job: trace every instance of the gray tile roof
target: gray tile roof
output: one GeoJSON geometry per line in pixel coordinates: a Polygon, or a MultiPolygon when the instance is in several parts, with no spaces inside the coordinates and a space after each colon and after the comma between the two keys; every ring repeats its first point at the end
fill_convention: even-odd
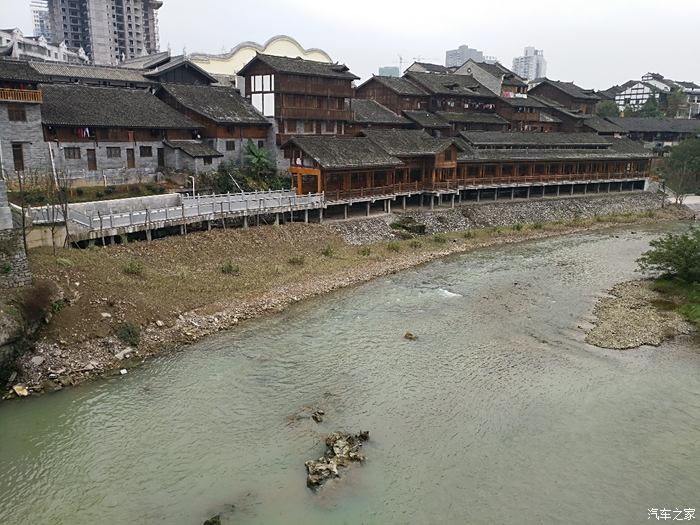
{"type": "Polygon", "coordinates": [[[501,101],[511,106],[516,107],[528,107],[543,108],[547,107],[542,101],[534,97],[529,96],[527,97],[499,97],[501,101]]]}
{"type": "Polygon", "coordinates": [[[375,81],[380,83],[394,92],[400,95],[407,96],[420,96],[427,97],[428,93],[418,86],[403,77],[380,76],[376,75],[361,85],[358,90],[370,82],[375,81]]]}
{"type": "Polygon", "coordinates": [[[597,116],[592,116],[583,121],[584,126],[589,128],[598,133],[627,133],[624,129],[608,120],[597,116]]]}
{"type": "Polygon", "coordinates": [[[478,66],[496,78],[503,78],[503,84],[510,86],[527,87],[527,83],[513,72],[498,62],[494,63],[481,62],[481,63],[476,62],[478,66]]]}
{"type": "Polygon", "coordinates": [[[442,129],[449,128],[451,124],[435,113],[424,111],[404,111],[403,113],[405,117],[424,128],[433,129],[442,129]]]}
{"type": "Polygon", "coordinates": [[[185,107],[199,114],[220,124],[247,124],[267,125],[271,123],[232,87],[173,84],[162,84],[162,89],[185,107]]]}
{"type": "Polygon", "coordinates": [[[435,64],[422,62],[414,62],[409,68],[415,65],[420,66],[428,72],[433,73],[448,73],[449,69],[445,66],[439,64],[435,64]]]}
{"type": "Polygon", "coordinates": [[[74,84],[41,84],[40,88],[43,94],[43,103],[41,109],[43,124],[52,125],[127,128],[136,129],[140,128],[163,129],[194,129],[202,127],[158,99],[147,90],[109,87],[96,87],[74,84]]]}
{"type": "Polygon", "coordinates": [[[605,138],[593,133],[575,133],[553,132],[546,133],[528,132],[471,131],[461,132],[461,136],[470,144],[477,147],[552,147],[607,147],[608,142],[605,138]]]}
{"type": "MultiPolygon", "coordinates": [[[[538,85],[547,84],[555,87],[573,98],[595,101],[599,100],[599,97],[591,90],[582,88],[571,82],[556,81],[544,78],[538,85]]],[[[536,87],[532,89],[536,89],[536,87]]]]}
{"type": "Polygon", "coordinates": [[[452,95],[493,98],[494,94],[470,75],[443,74],[407,72],[404,77],[420,86],[431,94],[438,95],[452,95]]]}
{"type": "Polygon", "coordinates": [[[206,79],[212,84],[218,81],[215,77],[196,64],[192,62],[187,58],[183,56],[179,56],[177,57],[172,57],[169,61],[151,69],[148,71],[144,72],[144,76],[148,78],[158,79],[162,75],[174,69],[181,67],[190,68],[206,79]]]}
{"type": "Polygon", "coordinates": [[[171,148],[181,150],[189,156],[194,158],[217,157],[223,157],[224,155],[203,141],[193,140],[167,140],[163,142],[171,148]]]}
{"type": "Polygon", "coordinates": [[[129,59],[119,64],[119,67],[134,69],[151,69],[169,61],[171,56],[170,51],[163,51],[165,52],[156,53],[146,56],[129,59]]]}
{"type": "Polygon", "coordinates": [[[362,137],[320,136],[309,135],[293,137],[282,147],[284,148],[294,144],[312,158],[325,169],[352,169],[375,168],[388,168],[404,166],[401,161],[388,153],[368,138],[362,137]]]}
{"type": "Polygon", "coordinates": [[[361,133],[377,144],[388,153],[397,157],[410,157],[433,156],[447,149],[450,145],[455,142],[451,139],[438,139],[431,136],[423,130],[366,130],[361,133]]]}
{"type": "Polygon", "coordinates": [[[0,59],[0,81],[7,81],[28,82],[33,83],[40,82],[45,78],[40,74],[28,63],[29,62],[11,59],[0,59]]]}
{"type": "Polygon", "coordinates": [[[311,76],[316,76],[345,79],[351,81],[359,78],[350,72],[346,65],[334,63],[329,63],[307,60],[299,58],[291,58],[262,54],[258,54],[242,68],[238,75],[245,76],[247,69],[257,61],[264,63],[274,70],[279,72],[298,75],[311,76]]]}
{"type": "Polygon", "coordinates": [[[700,132],[700,119],[694,119],[649,118],[635,117],[621,118],[623,117],[607,117],[607,120],[629,132],[641,132],[662,133],[666,132],[689,133],[700,132]]]}
{"type": "Polygon", "coordinates": [[[352,99],[352,108],[354,116],[354,122],[358,123],[381,124],[387,124],[406,125],[410,122],[405,118],[398,115],[389,109],[374,100],[366,99],[352,99]]]}
{"type": "Polygon", "coordinates": [[[494,113],[472,112],[437,112],[438,116],[451,123],[475,123],[492,124],[505,125],[509,122],[498,115],[494,113]]]}
{"type": "Polygon", "coordinates": [[[70,81],[71,79],[90,80],[102,80],[118,82],[128,84],[149,85],[153,82],[144,77],[141,71],[124,68],[116,67],[81,65],[74,65],[62,63],[36,62],[31,62],[31,66],[40,74],[51,79],[60,79],[64,81],[70,81]]]}

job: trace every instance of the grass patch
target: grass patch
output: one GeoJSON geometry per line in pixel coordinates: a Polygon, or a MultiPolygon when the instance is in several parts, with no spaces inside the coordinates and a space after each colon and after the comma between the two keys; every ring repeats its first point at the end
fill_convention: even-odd
{"type": "Polygon", "coordinates": [[[432,241],[437,244],[443,244],[447,243],[448,239],[446,235],[442,234],[436,234],[432,237],[432,241]]]}
{"type": "Polygon", "coordinates": [[[513,225],[512,228],[515,231],[520,231],[523,229],[523,225],[521,223],[517,223],[513,225]]]}
{"type": "Polygon", "coordinates": [[[672,279],[665,277],[657,279],[653,284],[652,288],[657,291],[668,297],[670,300],[663,302],[662,309],[675,309],[689,321],[700,329],[700,283],[687,283],[678,279],[672,279]]]}
{"type": "Polygon", "coordinates": [[[409,244],[409,248],[410,247],[414,249],[418,249],[422,247],[422,243],[420,241],[416,240],[412,240],[409,244]]]}
{"type": "Polygon", "coordinates": [[[401,245],[397,242],[389,242],[386,246],[387,250],[389,251],[396,252],[400,252],[401,248],[401,245]]]}
{"type": "Polygon", "coordinates": [[[287,261],[288,264],[296,266],[303,266],[305,263],[305,257],[301,255],[296,255],[288,258],[287,261]]]}
{"type": "Polygon", "coordinates": [[[540,230],[544,228],[544,224],[543,223],[538,221],[532,224],[532,228],[536,230],[540,230]]]}
{"type": "Polygon", "coordinates": [[[64,268],[70,268],[74,266],[73,261],[67,258],[62,258],[60,257],[56,259],[56,264],[64,268]]]}
{"type": "Polygon", "coordinates": [[[240,273],[240,269],[238,265],[233,263],[232,261],[225,261],[220,268],[222,273],[226,275],[237,275],[240,273]]]}
{"type": "Polygon", "coordinates": [[[409,240],[414,238],[414,235],[408,232],[409,231],[400,230],[395,232],[395,236],[396,234],[400,239],[405,240],[409,240]]]}
{"type": "Polygon", "coordinates": [[[326,246],[321,252],[322,255],[330,258],[335,256],[335,252],[333,248],[330,246],[326,246]]]}
{"type": "Polygon", "coordinates": [[[464,232],[463,233],[462,235],[464,239],[471,239],[475,237],[474,232],[471,231],[473,230],[468,230],[464,232]]]}
{"type": "Polygon", "coordinates": [[[140,328],[137,324],[130,321],[126,321],[128,322],[123,323],[116,327],[115,332],[116,337],[126,344],[130,346],[138,346],[140,339],[140,328]]]}
{"type": "Polygon", "coordinates": [[[136,276],[142,276],[144,270],[143,266],[141,262],[136,260],[132,260],[125,263],[122,267],[122,272],[127,275],[136,276]]]}
{"type": "Polygon", "coordinates": [[[369,257],[371,254],[371,248],[366,246],[364,246],[358,249],[358,255],[362,256],[363,257],[369,257]]]}

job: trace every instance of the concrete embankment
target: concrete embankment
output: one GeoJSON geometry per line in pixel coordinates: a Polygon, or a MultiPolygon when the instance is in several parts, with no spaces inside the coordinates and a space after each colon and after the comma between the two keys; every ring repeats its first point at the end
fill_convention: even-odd
{"type": "Polygon", "coordinates": [[[29,252],[36,276],[56,282],[63,290],[67,303],[43,332],[34,350],[19,361],[19,380],[36,392],[47,391],[131,367],[151,355],[175,350],[215,332],[231,328],[243,321],[281,310],[298,301],[422,264],[440,257],[484,247],[608,227],[616,224],[688,219],[692,216],[686,208],[669,207],[661,211],[659,199],[653,194],[638,193],[611,197],[605,196],[469,205],[454,209],[406,212],[417,225],[425,227],[426,235],[414,235],[396,227],[395,222],[406,219],[401,214],[323,224],[288,224],[283,226],[207,232],[153,241],[85,250],[61,250],[57,259],[48,249],[29,252]]]}

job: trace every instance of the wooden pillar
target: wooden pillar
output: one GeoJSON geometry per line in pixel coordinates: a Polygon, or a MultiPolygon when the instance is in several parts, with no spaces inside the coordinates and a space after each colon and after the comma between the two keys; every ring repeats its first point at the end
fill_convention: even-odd
{"type": "Polygon", "coordinates": [[[303,192],[302,187],[302,178],[303,180],[301,173],[297,173],[296,177],[297,183],[297,195],[302,195],[303,192]]]}
{"type": "Polygon", "coordinates": [[[322,189],[322,184],[321,179],[322,175],[320,173],[317,177],[317,193],[321,193],[322,189]]]}

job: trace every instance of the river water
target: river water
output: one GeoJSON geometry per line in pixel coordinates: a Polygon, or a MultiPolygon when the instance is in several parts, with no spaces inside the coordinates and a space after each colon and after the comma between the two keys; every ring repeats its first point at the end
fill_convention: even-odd
{"type": "Polygon", "coordinates": [[[488,249],[443,260],[298,305],[285,312],[205,340],[189,350],[155,360],[124,376],[47,396],[0,405],[0,521],[3,525],[160,524],[200,525],[209,516],[224,511],[223,522],[240,524],[629,523],[647,523],[648,508],[700,508],[700,355],[689,340],[624,352],[606,351],[585,345],[580,325],[587,321],[597,296],[617,282],[634,277],[635,259],[665,226],[633,232],[621,230],[583,234],[488,249]],[[305,487],[304,461],[321,456],[323,434],[339,429],[371,431],[366,463],[343,471],[343,477],[314,493],[305,487]],[[306,404],[325,408],[326,420],[320,424],[292,417],[306,404]],[[420,337],[416,342],[402,338],[407,329],[420,337]]]}

